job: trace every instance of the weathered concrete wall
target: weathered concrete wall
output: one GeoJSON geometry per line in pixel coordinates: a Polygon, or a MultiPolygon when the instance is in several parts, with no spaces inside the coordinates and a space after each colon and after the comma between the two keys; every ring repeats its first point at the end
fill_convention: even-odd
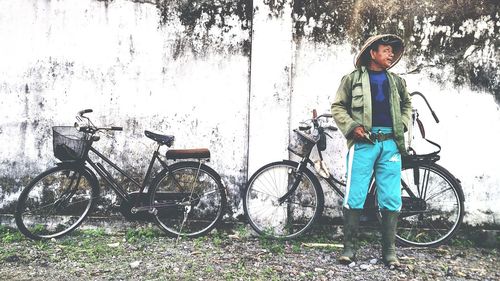
{"type": "MultiPolygon", "coordinates": [[[[498,225],[500,218],[500,175],[499,171],[500,147],[493,145],[500,136],[500,16],[500,3],[496,1],[380,1],[376,0],[362,1],[302,1],[294,1],[293,11],[294,25],[294,56],[291,105],[292,125],[305,118],[313,107],[326,111],[334,97],[342,76],[353,70],[353,59],[358,49],[369,35],[380,33],[396,33],[405,39],[406,55],[392,71],[403,75],[410,91],[420,91],[426,95],[442,121],[436,125],[421,100],[415,99],[414,106],[418,108],[427,130],[427,137],[443,145],[440,164],[447,168],[462,181],[466,199],[466,221],[473,224],[489,223],[498,225]]],[[[342,143],[342,137],[338,134],[331,144],[328,162],[334,167],[334,174],[343,177],[345,167],[345,147],[342,143]]],[[[423,153],[432,149],[421,142],[415,141],[417,151],[423,153]]],[[[332,204],[337,203],[334,197],[332,204]]]]}
{"type": "MultiPolygon", "coordinates": [[[[141,135],[144,129],[176,134],[178,147],[207,146],[213,151],[212,166],[222,174],[231,194],[231,205],[235,214],[241,213],[239,193],[248,175],[267,162],[293,156],[286,151],[290,130],[309,117],[313,107],[322,112],[328,111],[341,77],[353,69],[353,58],[360,45],[370,34],[392,32],[403,37],[407,47],[405,56],[393,71],[403,75],[411,91],[420,91],[425,93],[442,121],[436,126],[423,106],[416,101],[430,138],[443,146],[441,163],[462,180],[466,199],[467,222],[475,224],[488,223],[499,224],[500,176],[498,169],[500,150],[494,143],[500,136],[500,37],[500,6],[495,0],[456,1],[336,0],[257,0],[219,1],[197,0],[159,0],[69,1],[21,0],[0,3],[0,35],[4,40],[0,48],[0,115],[0,162],[0,208],[6,211],[30,176],[52,164],[50,125],[71,123],[74,112],[85,107],[94,108],[98,123],[123,125],[126,131],[116,134],[115,141],[101,141],[100,146],[138,176],[144,171],[152,143],[141,135]]],[[[344,139],[337,133],[329,143],[328,162],[335,175],[343,178],[345,158],[344,139]]],[[[329,193],[327,204],[336,207],[336,199],[329,193]]],[[[330,215],[338,215],[339,208],[329,211],[330,215]]],[[[417,143],[421,152],[429,148],[417,143]]]]}
{"type": "Polygon", "coordinates": [[[247,133],[251,18],[252,5],[249,1],[180,1],[166,1],[24,0],[0,2],[0,62],[0,104],[1,108],[0,135],[1,148],[0,153],[0,210],[11,211],[19,191],[29,179],[55,162],[52,152],[51,125],[73,124],[76,112],[84,108],[93,108],[95,113],[90,115],[97,124],[123,126],[124,130],[100,141],[95,146],[138,177],[144,174],[154,146],[143,134],[144,129],[176,135],[176,148],[207,147],[212,151],[212,161],[209,165],[220,171],[233,199],[239,197],[239,190],[246,178],[247,133]]]}

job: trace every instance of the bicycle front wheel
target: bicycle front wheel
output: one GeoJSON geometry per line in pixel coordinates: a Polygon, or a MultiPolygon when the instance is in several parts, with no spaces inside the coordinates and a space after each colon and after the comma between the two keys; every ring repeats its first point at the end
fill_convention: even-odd
{"type": "Polygon", "coordinates": [[[76,228],[81,223],[91,210],[99,194],[97,185],[94,179],[89,172],[81,168],[72,166],[62,165],[50,169],[44,172],[31,181],[29,184],[21,193],[16,207],[15,216],[16,223],[20,231],[26,236],[35,240],[55,238],[63,236],[76,228]]]}
{"type": "Polygon", "coordinates": [[[260,168],[250,179],[244,193],[243,204],[245,214],[252,228],[260,235],[278,238],[289,239],[294,238],[306,232],[321,214],[324,206],[324,196],[319,181],[310,170],[306,169],[301,172],[297,172],[298,163],[290,161],[282,161],[268,164],[260,168]],[[279,203],[278,199],[286,194],[290,187],[299,180],[297,189],[283,203],[279,203]]]}
{"type": "Polygon", "coordinates": [[[399,218],[396,236],[398,242],[406,246],[427,247],[435,247],[447,242],[456,232],[459,228],[462,222],[464,214],[464,199],[462,190],[460,184],[455,177],[444,168],[434,163],[422,164],[417,167],[404,167],[402,171],[402,207],[399,218]]]}
{"type": "Polygon", "coordinates": [[[155,221],[162,230],[168,235],[172,237],[184,236],[187,237],[196,237],[201,236],[211,231],[221,219],[227,203],[225,189],[218,174],[213,170],[207,166],[196,162],[179,162],[162,171],[155,179],[149,192],[150,199],[150,203],[157,211],[154,217],[155,221]]]}

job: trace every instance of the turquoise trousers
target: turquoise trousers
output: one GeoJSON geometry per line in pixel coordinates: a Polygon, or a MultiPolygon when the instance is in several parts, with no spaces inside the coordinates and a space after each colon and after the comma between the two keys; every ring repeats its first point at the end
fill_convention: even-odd
{"type": "MultiPolygon", "coordinates": [[[[378,205],[381,210],[396,211],[400,211],[402,203],[401,200],[401,157],[394,139],[389,139],[384,141],[375,140],[375,144],[360,142],[355,143],[350,149],[347,156],[347,183],[343,206],[349,209],[362,209],[364,205],[373,175],[376,183],[378,205]]],[[[392,133],[392,128],[384,127],[374,127],[371,133],[382,133],[387,134],[392,133]]]]}

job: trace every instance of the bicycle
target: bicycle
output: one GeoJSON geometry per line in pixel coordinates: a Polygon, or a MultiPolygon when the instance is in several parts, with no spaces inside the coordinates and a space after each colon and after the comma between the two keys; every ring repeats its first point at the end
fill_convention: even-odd
{"type": "Polygon", "coordinates": [[[15,221],[20,231],[26,236],[35,240],[57,238],[69,233],[79,226],[93,209],[99,196],[99,182],[96,174],[110,186],[121,202],[118,209],[127,220],[152,220],[170,237],[198,237],[211,231],[221,219],[227,204],[226,191],[219,174],[204,163],[210,160],[210,152],[207,148],[195,149],[168,149],[173,145],[175,136],[158,134],[145,130],[145,136],[155,141],[157,146],[153,154],[141,185],[117,165],[93,147],[94,143],[100,140],[100,133],[122,131],[122,127],[96,127],[85,114],[92,113],[91,109],[79,111],[75,126],[53,126],[53,147],[54,155],[60,162],[34,178],[21,193],[15,209],[15,221]],[[101,162],[94,162],[88,154],[102,160],[140,189],[129,193],[110,173],[101,162]],[[153,178],[153,168],[157,161],[162,166],[153,178]],[[159,153],[161,146],[169,147],[164,156],[159,153]],[[173,160],[173,164],[167,164],[167,160],[173,160]]]}
{"type": "MultiPolygon", "coordinates": [[[[318,176],[325,180],[330,188],[343,199],[345,194],[341,190],[346,184],[329,173],[328,168],[323,160],[322,152],[326,149],[326,136],[332,137],[325,131],[337,131],[336,127],[322,124],[333,116],[326,113],[318,117],[314,109],[312,119],[302,123],[294,132],[288,150],[301,158],[299,162],[284,160],[267,164],[256,171],[249,180],[243,194],[243,206],[245,215],[252,228],[260,235],[281,239],[293,239],[307,232],[321,215],[325,205],[324,194],[318,176]],[[310,159],[314,146],[317,150],[318,159],[314,162],[310,159]]],[[[460,181],[443,167],[435,163],[439,160],[440,146],[426,138],[439,149],[429,154],[419,155],[409,145],[409,155],[402,158],[402,179],[401,183],[402,199],[402,207],[399,217],[396,239],[400,245],[423,247],[438,246],[450,240],[462,224],[464,213],[464,197],[460,181]]],[[[376,197],[377,189],[373,178],[363,210],[365,216],[381,220],[381,215],[377,207],[376,197]]],[[[415,108],[412,113],[412,128],[417,124],[425,140],[425,131],[415,108]]],[[[413,92],[411,96],[418,95],[424,99],[436,122],[440,122],[426,99],[420,92],[413,92]]],[[[410,139],[414,137],[410,128],[410,139]]]]}

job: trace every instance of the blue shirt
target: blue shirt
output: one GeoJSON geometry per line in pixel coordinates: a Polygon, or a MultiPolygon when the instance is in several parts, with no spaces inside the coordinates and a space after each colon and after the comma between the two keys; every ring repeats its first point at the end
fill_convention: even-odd
{"type": "Polygon", "coordinates": [[[370,81],[370,86],[372,98],[372,127],[378,126],[381,127],[391,127],[394,125],[392,124],[391,111],[389,97],[390,90],[389,86],[389,82],[385,71],[373,71],[369,70],[368,72],[370,81]]]}

